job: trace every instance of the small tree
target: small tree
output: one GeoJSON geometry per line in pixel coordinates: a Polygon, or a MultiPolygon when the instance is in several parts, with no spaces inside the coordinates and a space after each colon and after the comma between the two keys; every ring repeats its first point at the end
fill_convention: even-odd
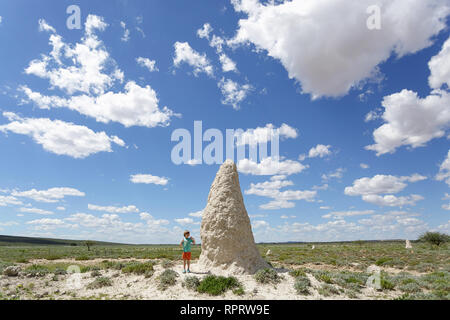
{"type": "Polygon", "coordinates": [[[446,234],[437,232],[426,232],[420,236],[418,240],[439,246],[442,244],[450,241],[450,236],[446,234]]]}
{"type": "Polygon", "coordinates": [[[90,247],[95,245],[95,242],[93,241],[88,240],[84,242],[86,243],[85,244],[88,249],[88,251],[90,251],[90,247]]]}

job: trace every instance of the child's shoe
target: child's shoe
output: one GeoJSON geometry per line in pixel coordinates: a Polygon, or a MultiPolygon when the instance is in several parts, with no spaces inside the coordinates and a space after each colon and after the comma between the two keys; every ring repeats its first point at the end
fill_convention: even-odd
{"type": "Polygon", "coordinates": [[[188,268],[187,273],[190,273],[190,270],[188,268]]]}
{"type": "MultiPolygon", "coordinates": [[[[186,273],[186,270],[183,270],[183,273],[186,273]]],[[[188,272],[189,272],[189,271],[188,270],[188,272]]]]}

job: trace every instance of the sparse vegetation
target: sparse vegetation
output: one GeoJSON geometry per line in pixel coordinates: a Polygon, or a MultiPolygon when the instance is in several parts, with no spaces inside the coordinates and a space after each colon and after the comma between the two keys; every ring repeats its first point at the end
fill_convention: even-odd
{"type": "Polygon", "coordinates": [[[167,269],[163,271],[163,273],[158,277],[159,283],[158,288],[161,290],[165,290],[169,287],[175,285],[177,280],[176,279],[178,276],[178,274],[174,271],[171,269],[167,269]]]}
{"type": "Polygon", "coordinates": [[[294,287],[296,290],[298,294],[305,295],[309,295],[310,293],[309,288],[311,285],[310,280],[305,276],[297,276],[295,282],[294,287]]]}
{"type": "Polygon", "coordinates": [[[94,280],[94,281],[87,285],[87,288],[90,289],[96,289],[109,286],[112,286],[112,282],[110,278],[106,277],[99,277],[94,280]]]}
{"type": "Polygon", "coordinates": [[[205,277],[205,278],[201,280],[199,285],[197,291],[201,293],[206,293],[215,296],[220,295],[224,293],[229,290],[232,290],[241,286],[238,280],[234,277],[227,277],[221,276],[209,275],[205,277]]]}
{"type": "Polygon", "coordinates": [[[132,273],[140,275],[145,275],[148,277],[152,275],[154,271],[153,264],[152,262],[143,262],[145,263],[137,262],[131,262],[133,263],[129,263],[122,267],[122,269],[121,269],[123,273],[132,273]]]}
{"type": "Polygon", "coordinates": [[[199,285],[200,285],[200,281],[198,277],[194,276],[187,276],[182,284],[183,287],[185,287],[190,290],[196,291],[199,285]]]}
{"type": "Polygon", "coordinates": [[[281,278],[274,269],[268,268],[263,269],[259,270],[255,273],[254,277],[256,281],[263,284],[267,284],[271,283],[272,284],[276,284],[280,282],[281,278]]]}

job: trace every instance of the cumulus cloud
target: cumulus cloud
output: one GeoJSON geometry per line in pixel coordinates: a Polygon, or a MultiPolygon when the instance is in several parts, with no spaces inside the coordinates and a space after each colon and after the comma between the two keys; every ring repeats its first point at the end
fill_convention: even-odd
{"type": "Polygon", "coordinates": [[[294,139],[298,137],[298,133],[296,129],[284,123],[277,129],[273,124],[268,124],[264,127],[251,128],[246,130],[243,132],[235,132],[236,144],[237,146],[246,145],[255,145],[272,141],[276,138],[287,139],[289,138],[294,139]]]}
{"type": "Polygon", "coordinates": [[[369,150],[375,151],[378,156],[387,153],[393,153],[398,147],[407,146],[414,148],[425,146],[427,142],[435,138],[443,137],[450,123],[450,113],[447,106],[450,105],[450,95],[447,91],[436,90],[424,98],[420,98],[416,92],[404,89],[400,92],[384,97],[382,104],[385,110],[382,116],[385,123],[373,132],[373,137],[376,143],[365,147],[369,150]]]}
{"type": "Polygon", "coordinates": [[[137,59],[136,57],[136,62],[141,66],[149,70],[150,72],[159,71],[159,70],[156,66],[156,61],[152,60],[148,59],[150,58],[139,57],[137,59]]]}
{"type": "Polygon", "coordinates": [[[152,184],[161,185],[167,185],[169,179],[165,177],[154,176],[150,174],[136,174],[130,176],[130,181],[134,183],[152,184]]]}
{"type": "Polygon", "coordinates": [[[260,206],[261,209],[272,210],[283,208],[291,208],[295,206],[293,201],[304,200],[309,202],[314,201],[317,194],[317,190],[292,190],[290,189],[282,191],[280,189],[293,185],[293,181],[286,180],[286,176],[281,175],[279,176],[274,176],[268,181],[255,184],[251,182],[250,189],[245,190],[245,194],[270,198],[274,199],[269,202],[260,206]]]}
{"type": "Polygon", "coordinates": [[[366,177],[355,180],[352,186],[346,187],[344,191],[345,194],[351,196],[361,196],[363,201],[381,206],[402,206],[409,205],[413,206],[418,201],[423,199],[423,197],[419,195],[413,194],[409,196],[403,196],[399,197],[392,195],[404,190],[407,186],[407,182],[413,183],[427,179],[426,177],[418,174],[412,174],[414,175],[400,177],[389,175],[376,175],[372,178],[366,177]],[[387,194],[383,196],[382,194],[387,194]]]}
{"type": "Polygon", "coordinates": [[[450,38],[447,39],[438,55],[432,57],[428,64],[430,71],[430,75],[428,80],[429,82],[429,86],[434,89],[438,89],[445,85],[450,89],[450,38]]]}
{"type": "Polygon", "coordinates": [[[360,163],[360,167],[363,169],[368,169],[369,167],[369,165],[364,163],[360,163]]]}
{"type": "Polygon", "coordinates": [[[193,72],[196,77],[200,73],[205,73],[209,76],[213,76],[213,68],[209,60],[206,56],[206,54],[201,54],[196,51],[190,46],[188,42],[176,42],[174,45],[175,51],[175,55],[173,59],[174,66],[178,68],[181,64],[185,63],[194,68],[193,72]]]}
{"type": "Polygon", "coordinates": [[[68,196],[84,197],[85,193],[78,190],[74,188],[66,187],[55,187],[57,188],[52,188],[45,190],[39,190],[33,189],[25,191],[21,191],[13,190],[11,194],[15,197],[23,197],[32,199],[38,202],[55,203],[63,199],[68,196]]]}
{"type": "Polygon", "coordinates": [[[100,211],[111,213],[137,213],[140,211],[139,210],[136,206],[132,205],[122,207],[110,206],[101,206],[90,204],[88,204],[88,208],[89,210],[100,211]]]}
{"type": "Polygon", "coordinates": [[[203,213],[203,210],[200,210],[200,211],[189,213],[188,215],[192,217],[201,218],[203,213]]]}
{"type": "Polygon", "coordinates": [[[297,161],[291,160],[279,160],[273,157],[268,157],[263,159],[258,163],[250,159],[242,159],[238,161],[237,166],[238,170],[244,174],[259,175],[289,175],[298,173],[302,171],[308,167],[297,161]]]}
{"type": "Polygon", "coordinates": [[[21,118],[13,113],[8,112],[2,114],[11,120],[10,124],[0,125],[0,132],[12,132],[18,134],[30,136],[35,142],[41,145],[45,150],[58,155],[64,155],[76,158],[85,158],[92,154],[100,152],[112,152],[111,143],[121,146],[125,146],[125,142],[116,136],[109,136],[104,132],[95,132],[85,126],[77,125],[59,120],[53,120],[46,118],[21,118]]]}
{"type": "Polygon", "coordinates": [[[439,173],[436,176],[436,180],[441,181],[445,181],[450,187],[450,150],[449,150],[445,159],[441,164],[439,169],[439,173]]]}
{"type": "Polygon", "coordinates": [[[121,20],[120,25],[124,31],[122,38],[121,36],[121,41],[126,42],[128,42],[130,39],[130,30],[126,28],[126,23],[122,21],[121,20]]]}
{"type": "Polygon", "coordinates": [[[22,201],[13,196],[1,196],[0,194],[0,207],[4,207],[10,205],[22,205],[22,201]]]}
{"type": "Polygon", "coordinates": [[[327,174],[322,174],[321,178],[323,179],[321,180],[327,181],[334,178],[335,179],[341,179],[343,176],[344,171],[345,173],[345,169],[343,168],[339,168],[332,172],[331,172],[327,174]]]}
{"type": "MultiPolygon", "coordinates": [[[[141,126],[152,127],[169,125],[171,117],[178,116],[165,106],[160,109],[156,92],[148,85],[142,87],[133,81],[127,81],[122,91],[107,91],[116,83],[123,83],[124,74],[118,67],[94,32],[96,30],[103,30],[107,26],[101,17],[89,15],[85,25],[85,34],[81,42],[71,45],[64,42],[54,29],[49,30],[52,50],[48,55],[43,54],[41,59],[33,60],[25,70],[25,73],[35,75],[41,78],[48,79],[53,89],[57,88],[62,90],[71,97],[50,96],[35,92],[26,86],[20,86],[19,90],[25,94],[25,101],[31,101],[40,108],[47,109],[54,107],[65,107],[96,119],[100,122],[107,123],[111,121],[120,123],[127,127],[134,126],[141,126]]],[[[137,62],[154,71],[158,70],[153,61],[140,57],[137,62]]]]}
{"type": "Polygon", "coordinates": [[[231,105],[234,109],[238,110],[240,108],[240,104],[247,96],[252,89],[252,86],[248,84],[244,84],[242,85],[230,79],[223,78],[219,81],[218,86],[224,98],[220,101],[225,105],[231,105]]]}
{"type": "Polygon", "coordinates": [[[38,208],[28,208],[22,207],[24,208],[20,208],[19,211],[25,213],[33,213],[41,215],[53,215],[54,213],[54,212],[46,210],[45,210],[38,208]]]}
{"type": "Polygon", "coordinates": [[[313,98],[324,96],[340,96],[345,94],[352,88],[358,87],[361,82],[377,76],[379,64],[385,61],[393,54],[399,57],[416,52],[431,45],[433,37],[446,27],[445,18],[449,14],[450,8],[446,0],[433,0],[429,1],[415,0],[382,0],[377,2],[381,9],[381,30],[371,30],[366,26],[369,16],[366,12],[367,8],[375,3],[370,0],[363,0],[355,3],[344,0],[329,1],[297,0],[281,2],[273,1],[262,3],[257,0],[233,0],[234,9],[248,16],[240,20],[236,35],[228,44],[233,45],[252,43],[257,49],[264,50],[270,56],[280,61],[288,72],[289,77],[299,81],[303,92],[311,94],[313,98]]]}
{"type": "Polygon", "coordinates": [[[337,211],[331,212],[327,214],[322,216],[324,218],[329,218],[340,219],[344,217],[358,216],[363,215],[370,215],[376,213],[372,210],[366,210],[360,211],[356,210],[352,210],[350,211],[337,211]]]}
{"type": "Polygon", "coordinates": [[[331,154],[331,149],[330,151],[331,145],[326,145],[318,144],[318,145],[310,149],[308,155],[309,158],[313,158],[318,157],[322,158],[331,154]]]}
{"type": "Polygon", "coordinates": [[[175,219],[173,220],[179,224],[184,226],[185,225],[194,224],[194,220],[192,218],[188,218],[189,217],[185,218],[181,218],[175,219]]]}

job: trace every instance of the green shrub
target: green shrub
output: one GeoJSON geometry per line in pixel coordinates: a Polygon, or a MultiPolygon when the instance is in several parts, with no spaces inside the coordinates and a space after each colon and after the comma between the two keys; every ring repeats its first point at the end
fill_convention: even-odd
{"type": "Polygon", "coordinates": [[[106,277],[99,277],[94,280],[94,281],[87,285],[87,288],[90,289],[96,289],[108,286],[112,286],[112,282],[110,278],[106,277]]]}
{"type": "Polygon", "coordinates": [[[92,259],[90,257],[85,255],[80,255],[82,256],[78,256],[74,259],[76,260],[79,261],[84,261],[92,259]]]}
{"type": "Polygon", "coordinates": [[[333,285],[325,283],[326,284],[322,284],[322,285],[318,290],[319,294],[320,294],[327,297],[333,295],[338,294],[340,293],[338,289],[333,286],[333,285]]]}
{"type": "Polygon", "coordinates": [[[154,269],[153,267],[153,263],[151,262],[146,262],[142,263],[138,262],[134,262],[126,265],[121,269],[123,273],[132,273],[140,275],[144,275],[153,274],[154,269]]]}
{"type": "Polygon", "coordinates": [[[309,288],[311,285],[310,280],[305,276],[297,276],[296,279],[294,286],[298,294],[307,295],[311,294],[310,293],[309,288]]]}
{"type": "Polygon", "coordinates": [[[161,290],[165,290],[170,286],[172,286],[176,284],[176,279],[178,276],[178,274],[174,271],[171,269],[167,269],[158,277],[159,283],[158,288],[161,290]]]}
{"type": "Polygon", "coordinates": [[[290,275],[295,278],[300,277],[300,276],[305,277],[306,275],[306,273],[304,269],[295,269],[297,270],[292,270],[289,272],[289,276],[290,275]]]}
{"type": "Polygon", "coordinates": [[[91,272],[91,277],[97,277],[101,276],[101,274],[99,270],[95,270],[91,272]]]}
{"type": "Polygon", "coordinates": [[[187,276],[182,284],[182,286],[187,288],[187,289],[196,291],[199,285],[200,285],[200,281],[198,277],[194,276],[187,276]]]}
{"type": "Polygon", "coordinates": [[[161,266],[165,269],[166,269],[170,268],[174,266],[174,262],[168,259],[164,259],[161,263],[161,266]]]}
{"type": "Polygon", "coordinates": [[[380,283],[382,291],[383,290],[393,290],[395,286],[395,285],[389,277],[383,272],[382,271],[381,276],[380,283]]]}
{"type": "Polygon", "coordinates": [[[38,265],[34,264],[25,269],[24,272],[27,276],[40,277],[47,275],[50,271],[48,267],[42,265],[38,265]]]}
{"type": "Polygon", "coordinates": [[[197,291],[201,293],[206,293],[214,296],[222,294],[231,289],[238,288],[240,285],[239,281],[234,277],[228,277],[209,275],[200,281],[200,285],[198,286],[197,291]]]}
{"type": "Polygon", "coordinates": [[[393,259],[387,257],[383,257],[379,259],[375,262],[375,265],[380,266],[381,266],[387,263],[391,260],[393,259]]]}
{"type": "Polygon", "coordinates": [[[437,232],[426,232],[420,236],[418,240],[424,242],[430,243],[430,244],[439,246],[444,243],[449,242],[450,242],[450,236],[446,234],[437,232]]]}
{"type": "Polygon", "coordinates": [[[327,284],[332,284],[333,282],[332,278],[329,272],[320,270],[318,271],[314,271],[313,273],[315,278],[319,281],[324,282],[327,284]]]}
{"type": "Polygon", "coordinates": [[[274,269],[266,268],[264,269],[259,270],[255,273],[254,277],[257,282],[265,284],[270,283],[276,284],[280,282],[281,280],[280,276],[277,273],[274,269]]]}
{"type": "Polygon", "coordinates": [[[232,293],[233,291],[233,294],[240,296],[244,295],[245,293],[245,291],[242,285],[238,285],[240,286],[234,289],[233,289],[232,293]]]}

